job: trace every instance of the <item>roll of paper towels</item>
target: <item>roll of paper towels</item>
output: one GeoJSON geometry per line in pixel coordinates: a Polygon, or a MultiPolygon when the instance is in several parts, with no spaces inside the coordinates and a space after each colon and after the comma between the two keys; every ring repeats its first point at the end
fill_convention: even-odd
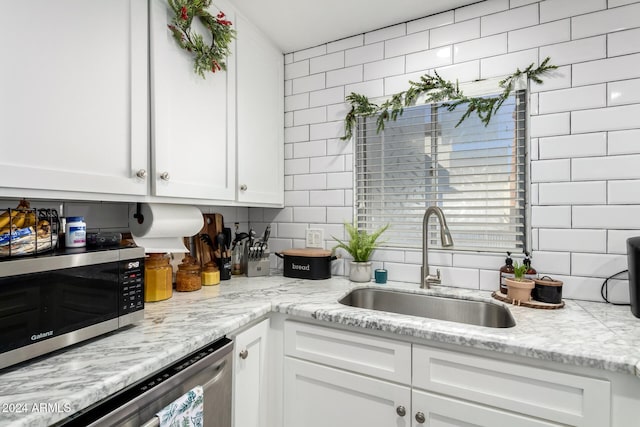
{"type": "Polygon", "coordinates": [[[142,204],[130,204],[129,217],[130,232],[137,246],[144,247],[146,253],[190,252],[183,242],[183,237],[189,237],[198,233],[204,225],[203,215],[197,207],[185,205],[167,204],[142,204]],[[138,216],[138,205],[140,208],[138,216]]]}

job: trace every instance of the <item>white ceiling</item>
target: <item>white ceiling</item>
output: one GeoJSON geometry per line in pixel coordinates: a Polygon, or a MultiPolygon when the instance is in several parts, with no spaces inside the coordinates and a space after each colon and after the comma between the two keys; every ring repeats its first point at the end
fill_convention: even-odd
{"type": "Polygon", "coordinates": [[[228,0],[271,39],[284,53],[288,53],[389,26],[478,2],[478,0],[228,0]]]}

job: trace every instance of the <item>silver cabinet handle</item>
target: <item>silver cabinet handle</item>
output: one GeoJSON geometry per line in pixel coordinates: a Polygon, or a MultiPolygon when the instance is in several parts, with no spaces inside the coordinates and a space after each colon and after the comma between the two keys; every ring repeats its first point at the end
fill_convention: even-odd
{"type": "Polygon", "coordinates": [[[401,405],[396,408],[396,412],[399,416],[404,417],[406,414],[406,408],[403,406],[401,405]]]}
{"type": "Polygon", "coordinates": [[[248,351],[246,348],[239,353],[239,357],[244,360],[245,359],[248,357],[248,351]]]}
{"type": "Polygon", "coordinates": [[[147,173],[145,169],[141,169],[136,172],[136,176],[143,179],[146,178],[147,173]]]}
{"type": "Polygon", "coordinates": [[[426,420],[425,416],[423,412],[417,412],[415,416],[416,421],[421,424],[425,422],[426,420]]]}
{"type": "Polygon", "coordinates": [[[168,172],[164,172],[160,175],[160,179],[165,181],[169,181],[170,180],[170,176],[168,172]]]}
{"type": "Polygon", "coordinates": [[[242,184],[240,187],[241,192],[242,191],[246,191],[248,187],[247,186],[246,184],[242,184]]]}

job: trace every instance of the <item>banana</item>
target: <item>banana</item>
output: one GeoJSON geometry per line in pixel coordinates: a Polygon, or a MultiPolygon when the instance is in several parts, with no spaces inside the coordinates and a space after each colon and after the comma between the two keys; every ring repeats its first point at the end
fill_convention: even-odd
{"type": "Polygon", "coordinates": [[[12,225],[16,226],[18,229],[23,228],[26,221],[26,213],[24,212],[18,212],[16,216],[14,217],[12,221],[12,225]]]}
{"type": "Polygon", "coordinates": [[[35,212],[31,211],[28,211],[25,216],[25,220],[24,227],[28,227],[35,226],[36,224],[36,216],[35,212]]]}
{"type": "Polygon", "coordinates": [[[10,222],[10,220],[16,216],[19,212],[14,210],[12,210],[9,214],[9,210],[5,210],[0,216],[0,228],[4,228],[8,226],[10,222]]]}

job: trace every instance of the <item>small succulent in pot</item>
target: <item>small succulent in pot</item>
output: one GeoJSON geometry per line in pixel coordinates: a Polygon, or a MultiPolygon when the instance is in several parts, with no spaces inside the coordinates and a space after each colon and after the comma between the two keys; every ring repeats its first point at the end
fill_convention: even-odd
{"type": "Polygon", "coordinates": [[[515,280],[518,281],[522,281],[524,280],[524,276],[528,269],[528,267],[525,263],[520,264],[516,261],[513,265],[514,275],[515,280]]]}
{"type": "Polygon", "coordinates": [[[514,279],[506,278],[505,281],[508,289],[507,296],[511,299],[513,303],[518,305],[522,302],[528,302],[531,298],[531,292],[535,285],[533,280],[523,278],[529,267],[524,263],[520,264],[516,261],[513,265],[514,271],[514,279]]]}
{"type": "Polygon", "coordinates": [[[373,252],[379,245],[379,237],[389,228],[389,223],[370,233],[365,230],[358,230],[356,226],[345,222],[345,227],[349,236],[349,240],[345,242],[333,236],[332,237],[338,244],[333,248],[334,250],[340,248],[345,250],[354,259],[351,263],[350,276],[350,280],[358,282],[366,282],[371,280],[371,263],[369,260],[373,252]]]}

